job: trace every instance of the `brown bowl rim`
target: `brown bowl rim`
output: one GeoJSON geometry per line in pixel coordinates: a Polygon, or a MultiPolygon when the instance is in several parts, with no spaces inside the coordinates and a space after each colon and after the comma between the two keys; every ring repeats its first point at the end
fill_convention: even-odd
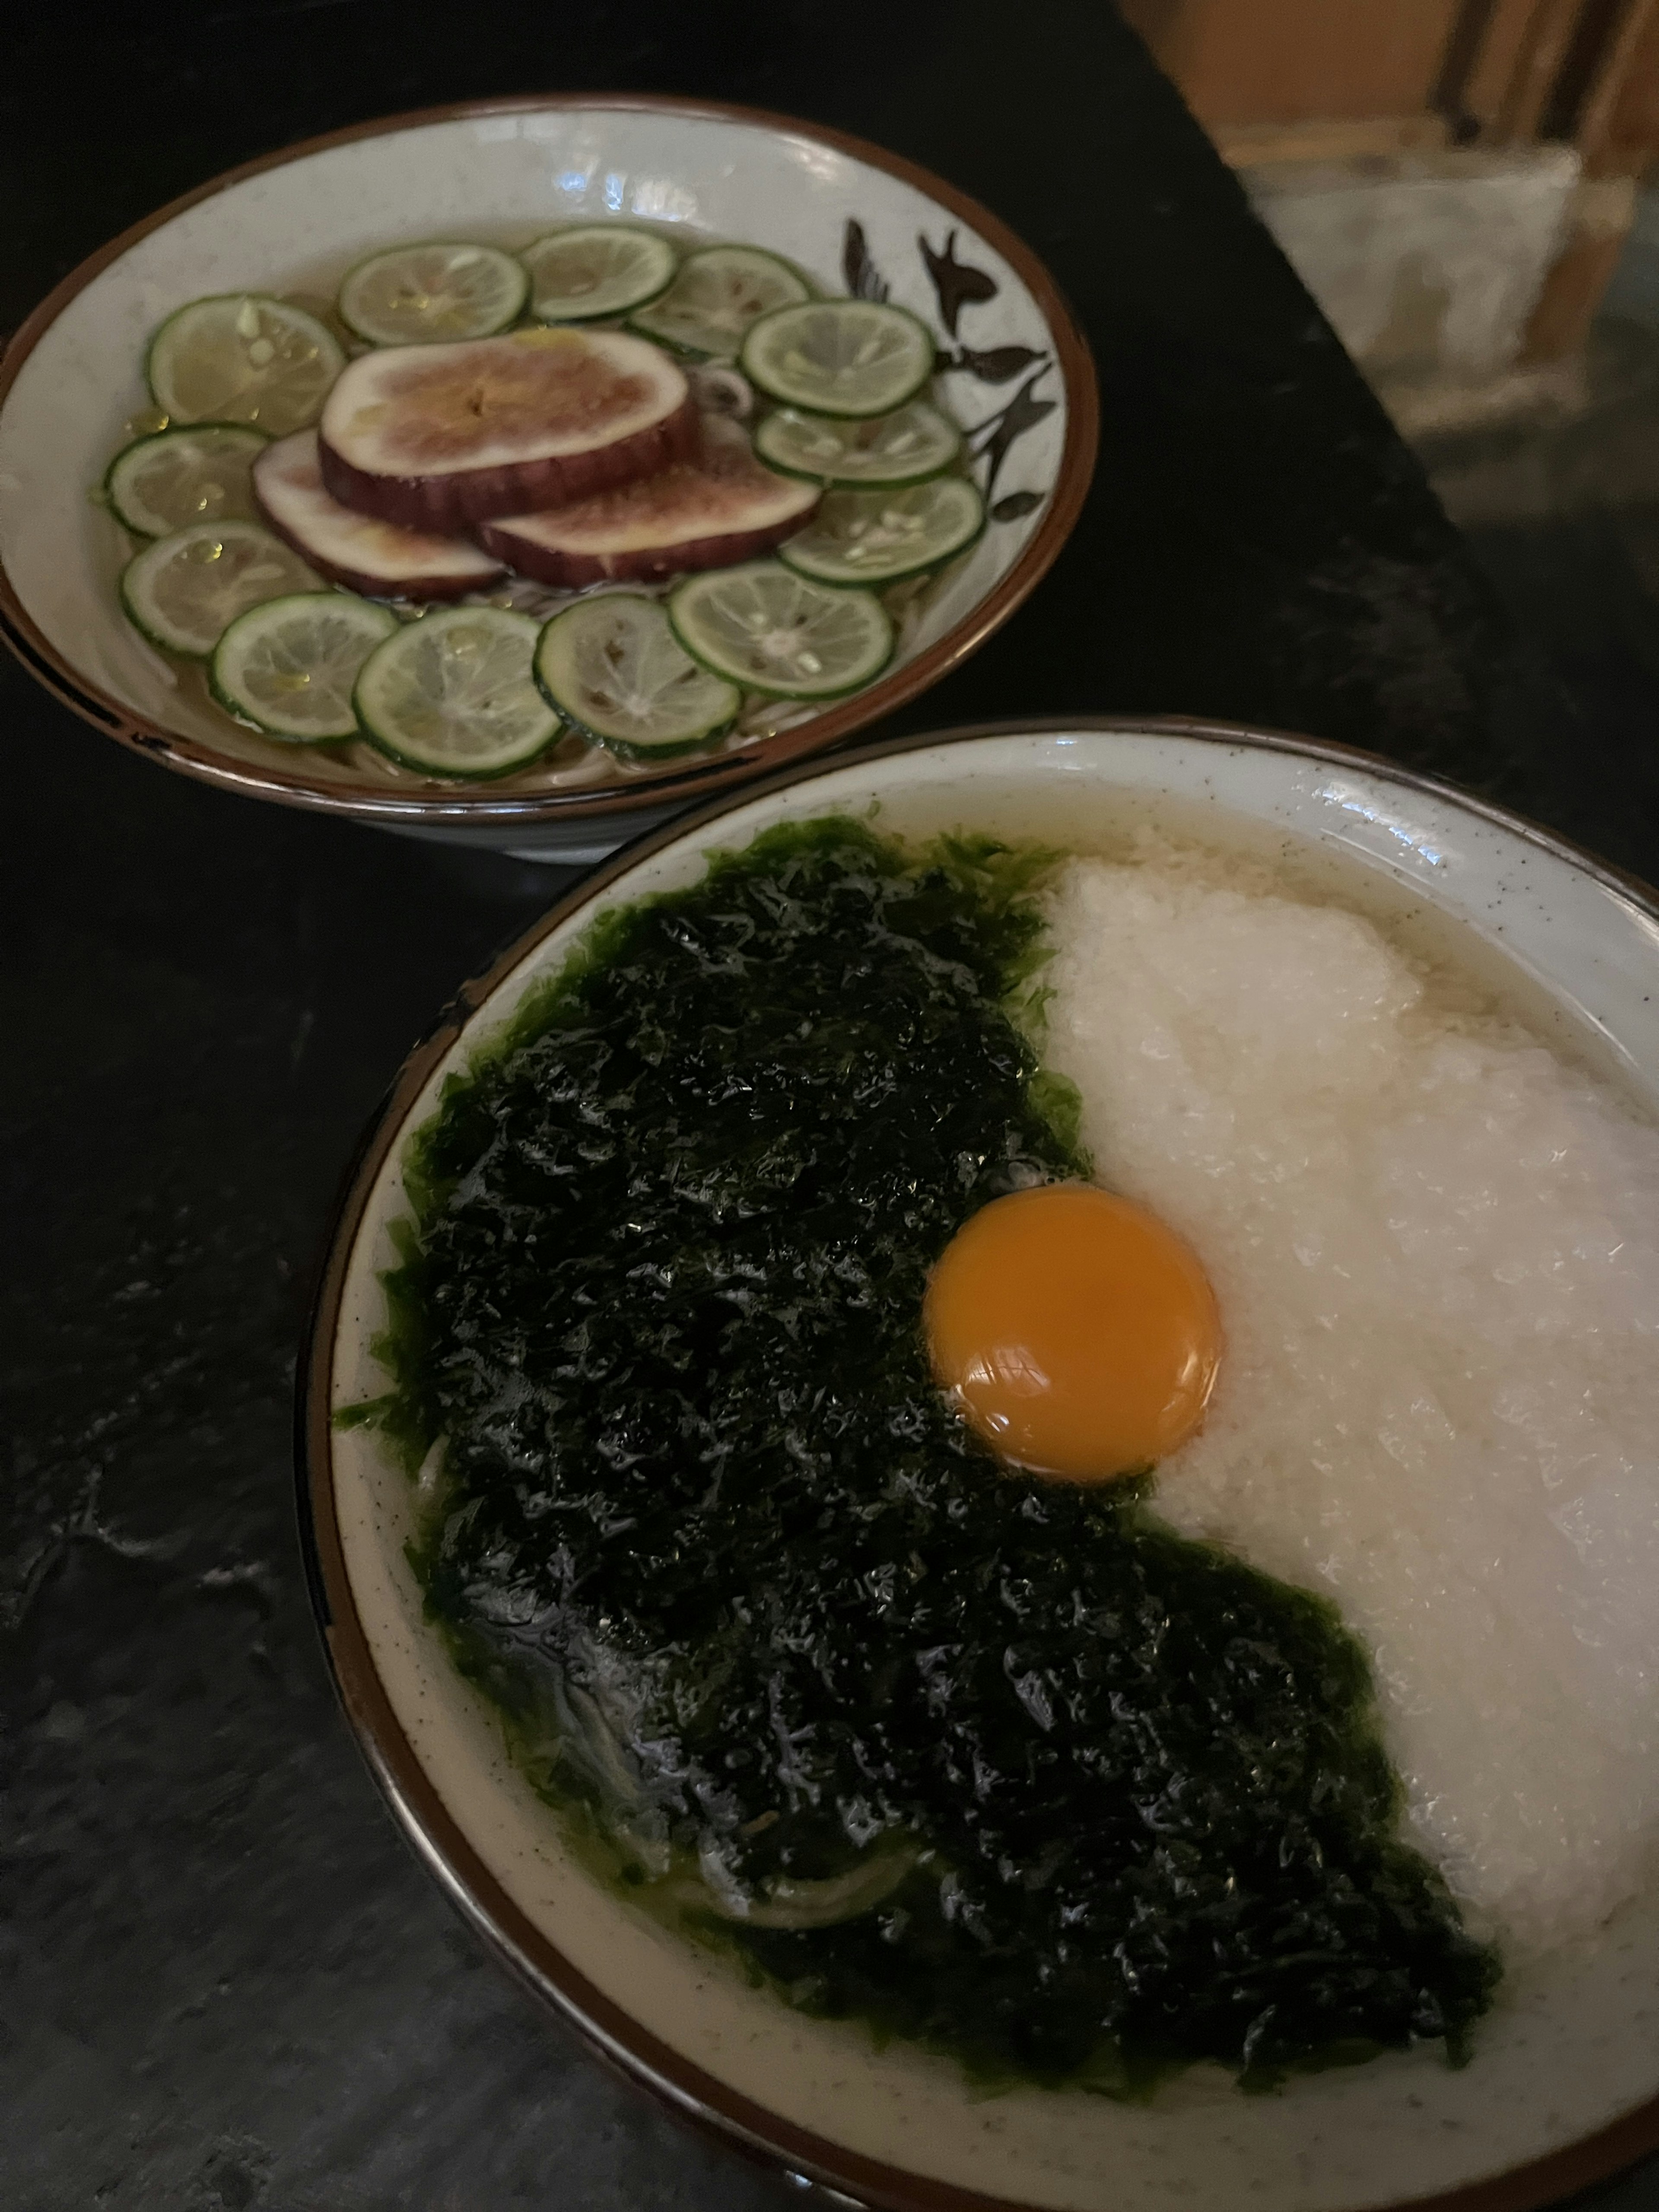
{"type": "MultiPolygon", "coordinates": [[[[875,741],[823,762],[799,762],[687,812],[633,842],[593,869],[453,997],[398,1069],[344,1174],[331,1222],[296,1374],[297,1514],[308,1584],[333,1685],[363,1756],[405,1838],[464,1918],[514,1978],[562,2018],[602,2062],[655,2097],[681,2120],[754,2160],[882,2212],[1040,2212],[1027,2202],[984,2195],[864,2157],[770,2113],[670,2048],[596,1988],[524,1914],[483,1865],[422,1769],[382,1686],[353,1597],[334,1509],[331,1419],[333,1360],[347,1269],[372,1187],[434,1068],[501,982],[545,939],[640,861],[714,823],[742,804],[847,768],[953,742],[1091,732],[1172,737],[1297,755],[1443,799],[1551,853],[1634,904],[1659,926],[1659,890],[1531,820],[1440,779],[1354,747],[1193,717],[1081,715],[989,722],[875,741]]],[[[1542,2157],[1450,2191],[1379,2206],[1376,2212],[1533,2212],[1612,2177],[1659,2146],[1659,2094],[1593,2132],[1542,2157]]]]}
{"type": "Polygon", "coordinates": [[[15,332],[0,359],[0,410],[35,345],[81,291],[132,246],[181,213],[246,179],[340,146],[434,124],[495,116],[577,111],[640,112],[725,122],[803,137],[881,170],[917,189],[985,239],[1015,270],[1036,300],[1049,329],[1068,410],[1063,448],[1046,510],[1013,565],[950,632],[913,660],[803,724],[738,752],[600,793],[584,790],[491,796],[488,791],[412,793],[368,781],[324,785],[282,768],[246,763],[142,716],[83,677],[34,624],[0,562],[0,639],[58,701],[120,744],[179,772],[216,787],[304,809],[397,827],[526,826],[544,822],[605,821],[644,810],[691,804],[787,763],[820,752],[919,696],[969,656],[1017,610],[1054,563],[1075,525],[1093,477],[1098,440],[1098,396],[1091,352],[1074,313],[1046,266],[1011,228],[972,198],[908,159],[830,126],[737,103],[623,93],[549,94],[459,101],[368,120],[309,138],[228,169],[148,216],[93,252],[53,289],[15,332]]]}

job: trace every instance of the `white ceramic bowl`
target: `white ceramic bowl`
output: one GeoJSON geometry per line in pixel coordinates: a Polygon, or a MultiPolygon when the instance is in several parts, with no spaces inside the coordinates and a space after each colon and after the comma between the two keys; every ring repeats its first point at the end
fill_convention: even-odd
{"type": "Polygon", "coordinates": [[[1088,349],[1049,276],[1027,248],[981,207],[909,162],[833,131],[745,110],[637,98],[561,97],[465,106],[369,124],[289,149],[214,180],[118,238],[68,277],[18,331],[0,365],[0,631],[43,682],[94,723],[164,764],[230,789],[412,832],[574,862],[590,860],[700,797],[839,740],[927,688],[984,641],[1045,574],[1076,520],[1094,465],[1097,394],[1088,349]],[[890,297],[929,322],[949,362],[943,391],[965,425],[983,429],[974,472],[991,496],[989,525],[905,627],[889,671],[852,698],[780,713],[777,732],[658,770],[621,768],[594,748],[495,786],[448,786],[400,771],[362,746],[338,758],[244,732],[127,624],[112,588],[128,541],[88,496],[149,400],[142,374],[146,338],[168,312],[196,296],[245,288],[331,296],[346,269],[374,246],[411,238],[480,234],[520,244],[558,222],[611,215],[767,245],[825,282],[890,297]]]}
{"type": "Polygon", "coordinates": [[[365,1431],[333,1431],[330,1411],[385,1388],[368,1346],[384,1316],[377,1272],[392,1260],[389,1224],[402,1211],[401,1139],[431,1112],[442,1085],[607,906],[696,880],[711,850],[740,848],[770,823],[880,802],[884,825],[1030,831],[1164,812],[1227,843],[1295,851],[1376,903],[1433,911],[1644,1101],[1659,1109],[1659,909],[1651,896],[1543,833],[1443,787],[1338,749],[1200,725],[1099,723],[902,742],[777,778],[635,849],[549,916],[463,998],[404,1068],[362,1156],[338,1222],[309,1348],[304,1486],[319,1602],[345,1706],[398,1815],[432,1869],[494,1948],[607,2054],[681,2110],[774,2155],[798,2175],[878,2206],[1129,2212],[1177,2201],[1190,2212],[1340,2212],[1455,2197],[1462,2212],[1540,2205],[1659,2142],[1659,1898],[1638,1899],[1594,1945],[1509,1978],[1462,2072],[1425,2051],[1297,2080],[1280,2093],[1253,2098],[1194,2074],[1167,2086],[1146,2108],[1039,2090],[976,2096],[953,2066],[894,2044],[878,2054],[861,2027],[806,2021],[594,1885],[565,1850],[556,1822],[504,1756],[497,1726],[455,1674],[428,1627],[403,1554],[412,1494],[365,1431]]]}

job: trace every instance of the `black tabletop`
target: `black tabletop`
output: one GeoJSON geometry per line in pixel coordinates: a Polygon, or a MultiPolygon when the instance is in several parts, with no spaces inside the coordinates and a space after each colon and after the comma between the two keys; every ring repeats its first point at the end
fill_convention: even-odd
{"type": "MultiPolygon", "coordinates": [[[[776,2183],[683,2136],[529,2008],[465,1933],[395,1836],[337,1713],[308,1612],[295,1538],[289,1426],[294,1350],[337,1176],[403,1053],[453,988],[566,886],[567,873],[426,846],[212,793],[117,750],[7,665],[0,672],[5,763],[3,1131],[7,1481],[0,1496],[0,1694],[6,1718],[0,2205],[317,2212],[742,2209],[780,2202],[776,2183]]],[[[1418,469],[1181,102],[1101,0],[479,0],[417,11],[404,0],[175,0],[159,11],[62,0],[10,25],[0,111],[8,246],[0,328],[109,234],[227,165],[358,118],[469,96],[572,88],[684,92],[777,107],[859,132],[938,169],[1009,220],[1058,274],[1095,346],[1104,404],[1099,475],[1076,537],[1033,600],[981,654],[890,728],[1070,710],[1202,712],[1346,740],[1478,784],[1650,873],[1659,872],[1659,783],[1645,762],[1609,756],[1512,636],[1418,469]]],[[[1655,2202],[1651,2173],[1607,2201],[1655,2202]]]]}

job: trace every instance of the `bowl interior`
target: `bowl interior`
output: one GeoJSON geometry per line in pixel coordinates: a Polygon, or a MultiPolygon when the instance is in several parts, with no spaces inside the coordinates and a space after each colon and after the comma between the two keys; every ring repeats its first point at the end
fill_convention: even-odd
{"type": "MultiPolygon", "coordinates": [[[[903,669],[963,625],[1014,566],[1042,524],[1060,471],[1072,410],[1054,330],[1024,278],[992,243],[922,188],[823,141],[756,120],[661,108],[574,105],[422,122],[321,149],[243,179],[183,210],[132,244],[69,301],[24,361],[0,411],[0,562],[27,618],[78,679],[140,722],[217,755],[327,791],[433,797],[434,787],[354,747],[335,756],[263,739],[217,712],[198,680],[151,649],[120,616],[112,585],[129,550],[124,533],[92,495],[149,400],[142,374],[147,337],[167,313],[191,298],[246,289],[332,296],[343,273],[368,250],[411,238],[468,235],[522,245],[559,222],[612,217],[762,244],[793,259],[833,292],[861,277],[924,319],[953,358],[978,357],[941,379],[949,404],[969,428],[991,420],[1024,392],[1018,436],[975,472],[994,492],[991,525],[902,625],[895,669],[903,669]],[[942,252],[954,234],[954,258],[982,272],[995,289],[963,307],[953,347],[922,248],[942,252]]],[[[512,781],[514,793],[605,793],[638,784],[641,773],[575,747],[512,781]]],[[[467,795],[441,786],[436,796],[465,811],[467,795]]]]}
{"type": "MultiPolygon", "coordinates": [[[[1166,2087],[1146,2108],[1036,2090],[976,2096],[952,2066],[893,2045],[878,2054],[861,2028],[805,2021],[593,1885],[566,1850],[555,1821],[505,1758],[495,1724],[460,1682],[428,1628],[402,1552],[414,1498],[362,1430],[334,1433],[313,1481],[340,1544],[333,1636],[349,1704],[355,1669],[371,1669],[387,1709],[367,1728],[405,1819],[496,1941],[659,2087],[884,2203],[958,2202],[928,2187],[1073,2212],[1167,2201],[1228,2212],[1242,2202],[1292,2212],[1328,2212],[1438,2195],[1556,2154],[1659,2094],[1659,1896],[1638,1899],[1594,1943],[1512,1974],[1463,2072],[1422,2052],[1299,2080],[1280,2093],[1248,2099],[1201,2069],[1166,2087]]],[[[392,1259],[389,1224],[402,1209],[401,1134],[430,1111],[441,1085],[607,905],[696,880],[709,850],[740,847],[772,822],[846,809],[914,832],[958,826],[1091,841],[1140,818],[1268,854],[1407,926],[1451,933],[1463,958],[1488,968],[1563,1050],[1589,1059],[1649,1112],[1659,1109],[1659,1009],[1652,914],[1613,880],[1455,798],[1303,748],[1096,728],[995,736],[892,752],[814,775],[738,805],[647,855],[540,939],[496,984],[458,1042],[404,1090],[355,1199],[331,1346],[319,1346],[333,1407],[375,1395],[384,1383],[368,1346],[384,1311],[377,1271],[392,1259]]],[[[1539,2203],[1580,2177],[1520,2178],[1502,2203],[1539,2203]]]]}

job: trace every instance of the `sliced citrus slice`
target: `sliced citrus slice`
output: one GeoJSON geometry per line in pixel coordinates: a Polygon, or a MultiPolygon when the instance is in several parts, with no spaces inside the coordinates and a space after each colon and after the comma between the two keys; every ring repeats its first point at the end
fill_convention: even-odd
{"type": "Polygon", "coordinates": [[[373,742],[396,761],[422,772],[457,778],[490,778],[511,773],[537,757],[560,730],[560,717],[535,684],[532,665],[541,626],[528,615],[496,608],[454,607],[431,613],[398,629],[370,654],[359,674],[354,700],[358,722],[373,742]]]}
{"type": "Polygon", "coordinates": [[[531,283],[524,266],[514,256],[496,248],[464,241],[440,241],[398,246],[374,255],[354,268],[342,283],[337,302],[340,318],[358,336],[377,345],[390,345],[482,338],[509,327],[523,311],[531,283]]]}
{"type": "Polygon", "coordinates": [[[702,667],[678,642],[661,603],[633,593],[611,593],[577,602],[548,622],[537,648],[534,672],[544,693],[564,716],[623,758],[640,760],[672,757],[705,744],[729,726],[742,706],[738,687],[702,667]]]}
{"type": "Polygon", "coordinates": [[[751,325],[764,313],[811,299],[811,289],[799,271],[773,254],[745,245],[707,247],[685,258],[671,288],[630,319],[641,333],[687,352],[705,356],[735,358],[751,325]]]}
{"type": "Polygon", "coordinates": [[[143,537],[161,538],[199,521],[253,520],[255,510],[250,481],[251,467],[268,441],[262,433],[243,425],[203,423],[139,438],[117,455],[106,475],[106,489],[112,509],[126,528],[143,537]]]}
{"type": "Polygon", "coordinates": [[[837,491],[826,496],[808,527],[780,547],[780,558],[798,573],[833,586],[883,586],[931,568],[959,553],[977,537],[984,524],[984,504],[975,487],[963,477],[951,477],[897,490],[864,492],[837,491]]]}
{"type": "Polygon", "coordinates": [[[531,312],[541,321],[554,323],[582,321],[625,314],[662,294],[673,280],[678,259],[673,245],[659,234],[619,224],[579,225],[548,234],[526,249],[522,257],[531,278],[531,312]]]}
{"type": "Polygon", "coordinates": [[[174,423],[228,422],[256,424],[270,435],[282,435],[313,422],[345,361],[340,344],[324,324],[303,308],[272,296],[245,293],[203,298],[182,307],[161,325],[151,342],[145,368],[153,398],[174,423]]]}
{"type": "Polygon", "coordinates": [[[963,432],[937,409],[919,400],[891,414],[868,419],[836,419],[780,407],[767,416],[756,429],[755,448],[767,465],[788,474],[847,489],[919,483],[942,473],[956,461],[963,446],[963,432]]]}
{"type": "Polygon", "coordinates": [[[890,657],[894,641],[893,625],[878,599],[870,592],[827,587],[769,560],[692,576],[673,592],[667,605],[675,632],[688,652],[714,672],[740,686],[778,696],[805,699],[836,696],[857,689],[875,677],[890,657]]]}
{"type": "Polygon", "coordinates": [[[269,735],[301,742],[319,742],[356,736],[359,728],[351,697],[359,672],[371,651],[399,627],[397,617],[384,607],[337,591],[291,594],[253,607],[229,624],[214,653],[210,670],[210,687],[222,706],[269,735]]]}
{"type": "Polygon", "coordinates": [[[210,655],[229,623],[251,607],[289,593],[316,591],[320,580],[301,560],[270,532],[252,522],[201,523],[156,541],[139,553],[123,572],[118,586],[124,608],[133,623],[151,641],[171,652],[198,659],[210,655]]]}
{"type": "Polygon", "coordinates": [[[890,413],[915,396],[933,374],[935,352],[933,336],[915,316],[890,304],[860,300],[817,301],[777,309],[754,322],[743,343],[739,363],[751,381],[771,398],[790,406],[827,416],[864,418],[890,413]]]}

